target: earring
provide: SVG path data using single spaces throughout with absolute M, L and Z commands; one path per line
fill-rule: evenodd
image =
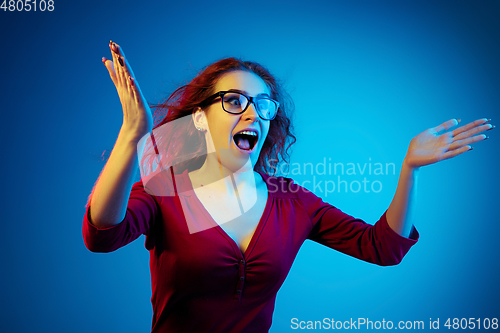
M 198 131 L 202 131 L 204 129 L 201 127 L 196 126 L 196 128 Z

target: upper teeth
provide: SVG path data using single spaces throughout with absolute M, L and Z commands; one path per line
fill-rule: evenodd
M 253 131 L 251 131 L 245 130 L 240 132 L 237 134 L 242 134 L 254 136 L 257 136 L 257 133 Z

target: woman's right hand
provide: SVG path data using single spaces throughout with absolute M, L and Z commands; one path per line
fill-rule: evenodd
M 145 135 L 151 131 L 153 126 L 153 121 L 151 111 L 147 102 L 143 95 L 132 70 L 120 46 L 110 41 L 109 45 L 113 60 L 109 60 L 103 57 L 102 60 L 108 70 L 110 76 L 117 90 L 123 110 L 123 123 L 121 131 L 131 140 L 138 141 Z

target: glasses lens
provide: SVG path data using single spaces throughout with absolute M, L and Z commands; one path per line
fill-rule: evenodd
M 257 106 L 263 118 L 268 119 L 270 119 L 274 117 L 276 110 L 276 104 L 271 100 L 266 98 L 262 98 L 257 100 Z
M 222 99 L 224 110 L 229 113 L 238 114 L 242 113 L 247 107 L 250 102 L 247 97 L 239 93 L 235 92 L 228 92 L 224 94 Z M 259 98 L 254 100 L 257 110 L 259 114 L 262 118 L 266 120 L 270 120 L 274 118 L 277 112 L 278 106 L 277 102 L 271 99 L 267 98 Z
M 245 96 L 238 93 L 226 93 L 223 97 L 223 106 L 226 111 L 232 113 L 241 113 L 247 106 L 249 102 L 247 98 Z

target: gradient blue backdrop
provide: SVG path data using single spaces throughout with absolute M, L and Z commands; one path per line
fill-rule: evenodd
M 381 182 L 384 188 L 378 193 L 330 193 L 327 198 L 317 187 L 316 193 L 346 212 L 373 224 L 389 206 L 396 187 L 400 168 L 410 140 L 420 132 L 452 118 L 461 118 L 464 123 L 486 116 L 498 125 L 500 100 L 500 6 L 498 1 L 257 1 L 242 2 L 168 1 L 153 4 L 136 1 L 55 1 L 55 11 L 12 13 L 0 11 L 1 121 L 3 192 L 1 203 L 1 291 L 0 332 L 148 332 L 152 315 L 148 253 L 144 247 L 144 237 L 111 254 L 93 254 L 84 247 L 81 230 L 87 196 L 104 165 L 99 154 L 112 148 L 121 124 L 122 112 L 116 92 L 100 57 L 109 56 L 108 41 L 112 39 L 123 47 L 148 100 L 155 103 L 192 78 L 203 66 L 228 55 L 259 61 L 284 81 L 297 106 L 295 121 L 298 140 L 292 156 L 293 163 L 348 162 L 396 163 L 396 174 L 367 177 Z M 422 236 L 400 265 L 386 268 L 364 263 L 307 240 L 278 295 L 271 332 L 291 332 L 291 319 L 308 320 L 366 318 L 373 320 L 419 320 L 440 319 L 442 329 L 447 317 L 468 318 L 500 317 L 500 281 L 498 195 L 498 134 L 491 130 L 489 140 L 475 145 L 474 151 L 420 170 L 414 223 Z M 294 176 L 297 181 L 332 179 L 311 173 Z M 362 181 L 362 174 L 344 179 Z

